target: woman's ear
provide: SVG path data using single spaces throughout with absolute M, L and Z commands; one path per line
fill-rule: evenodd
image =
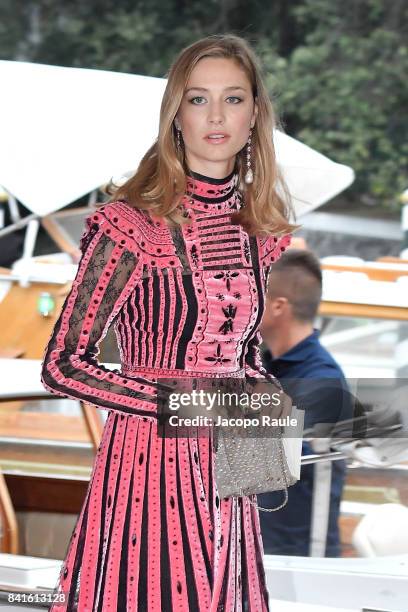
M 251 120 L 251 128 L 253 128 L 254 127 L 258 112 L 257 96 L 256 98 L 255 96 L 254 103 L 254 109 Z

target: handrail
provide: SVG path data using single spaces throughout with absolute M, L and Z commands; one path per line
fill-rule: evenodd
M 16 515 L 6 482 L 0 468 L 0 548 L 0 552 L 15 554 L 19 554 L 19 536 L 18 525 Z

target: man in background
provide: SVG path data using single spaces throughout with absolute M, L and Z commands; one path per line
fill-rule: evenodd
M 339 365 L 319 341 L 319 331 L 314 325 L 322 295 L 322 274 L 319 261 L 309 250 L 291 248 L 272 266 L 269 277 L 265 309 L 260 329 L 264 344 L 261 348 L 262 361 L 266 370 L 278 378 L 287 394 L 291 396 L 293 404 L 304 410 L 304 431 L 319 423 L 336 423 L 341 420 L 351 418 L 353 412 L 346 381 Z M 288 488 L 288 502 L 283 508 L 274 512 L 259 512 L 265 554 L 275 554 L 309 556 L 311 528 L 314 473 L 315 468 L 313 464 L 301 466 L 300 480 Z M 339 525 L 340 504 L 345 480 L 346 464 L 345 460 L 332 461 L 332 473 L 330 499 L 330 510 L 325 555 L 332 557 L 341 556 Z M 263 507 L 272 508 L 280 505 L 284 498 L 284 491 L 274 491 L 258 495 L 258 504 Z M 303 440 L 302 455 L 313 453 L 311 445 Z

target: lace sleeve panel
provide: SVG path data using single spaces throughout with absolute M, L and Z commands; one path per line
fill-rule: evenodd
M 80 241 L 82 254 L 77 273 L 44 353 L 41 372 L 41 380 L 45 388 L 56 395 L 82 400 L 100 408 L 157 418 L 157 384 L 141 377 L 131 378 L 123 375 L 117 370 L 110 370 L 98 363 L 99 345 L 132 291 L 141 274 L 142 258 L 138 251 L 136 238 L 137 228 L 134 223 L 127 233 L 125 224 L 122 232 L 120 223 L 112 224 L 112 213 L 116 212 L 112 202 L 86 218 L 85 230 Z M 118 219 L 113 213 L 113 220 L 117 223 Z
M 257 380 L 250 380 L 253 379 L 257 379 L 262 378 L 273 383 L 281 389 L 282 389 L 282 385 L 277 378 L 266 370 L 263 365 L 260 352 L 261 336 L 259 329 L 253 338 L 249 341 L 245 358 L 245 375 L 251 384 L 255 384 Z
M 260 346 L 262 339 L 259 329 L 248 344 L 245 359 L 245 376 L 249 379 L 265 378 L 282 389 L 282 386 L 277 378 L 267 371 L 263 366 L 260 351 Z M 280 258 L 282 254 L 291 243 L 292 234 L 287 234 L 280 237 L 270 236 L 261 242 L 260 259 L 261 266 L 269 267 Z M 268 270 L 266 278 L 269 272 Z

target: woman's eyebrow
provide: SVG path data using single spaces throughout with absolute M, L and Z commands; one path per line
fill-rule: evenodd
M 206 91 L 210 91 L 208 89 L 201 87 L 190 87 L 184 92 L 187 93 L 192 90 L 203 91 L 208 92 Z M 246 89 L 240 86 L 231 86 L 225 88 L 224 91 L 233 90 L 237 90 L 239 89 L 243 91 L 246 91 Z

